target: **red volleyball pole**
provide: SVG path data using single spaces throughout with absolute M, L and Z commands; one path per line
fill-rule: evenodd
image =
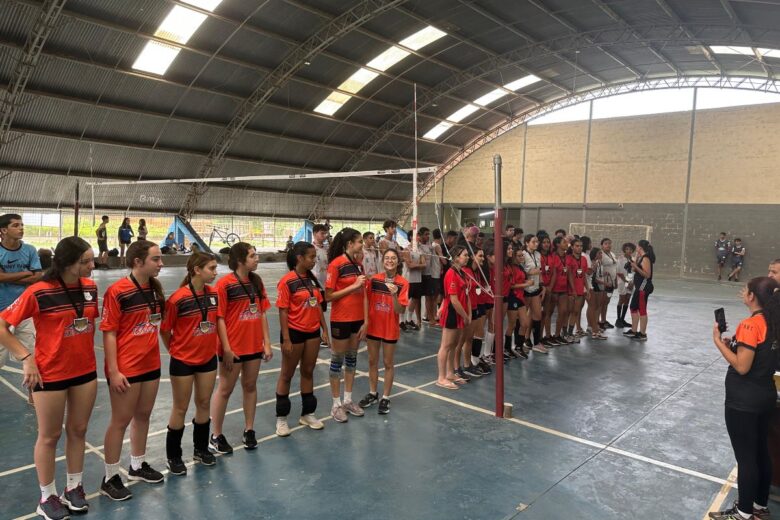
M 504 252 L 502 232 L 503 228 L 503 213 L 501 207 L 501 178 L 502 160 L 500 154 L 493 156 L 495 192 L 494 225 L 494 278 L 495 284 L 493 319 L 494 319 L 495 345 L 494 357 L 496 372 L 496 390 L 495 415 L 500 418 L 504 418 L 504 387 L 503 326 L 503 262 Z

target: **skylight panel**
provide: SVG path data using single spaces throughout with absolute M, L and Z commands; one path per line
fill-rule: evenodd
M 719 54 L 723 54 L 742 55 L 755 57 L 752 47 L 737 46 L 709 46 L 713 53 Z
M 176 5 L 163 21 L 155 33 L 156 37 L 164 39 L 184 45 L 188 42 L 191 37 L 207 17 L 207 15 Z
M 780 50 L 776 49 L 763 48 L 759 48 L 756 50 L 760 53 L 759 54 L 765 57 L 780 58 Z
M 478 106 L 472 104 L 468 104 L 463 107 L 452 114 L 446 118 L 448 121 L 455 122 L 459 122 L 465 118 L 480 109 Z
M 223 1 L 221 0 L 182 0 L 182 2 L 208 11 L 213 12 L 216 7 Z
M 331 116 L 347 102 L 353 96 L 334 91 L 322 102 L 313 111 L 326 115 Z
M 423 138 L 427 139 L 434 140 L 438 139 L 441 135 L 453 126 L 453 124 L 445 121 L 442 121 L 426 133 Z
M 372 60 L 368 62 L 367 66 L 376 70 L 385 71 L 411 54 L 397 46 L 392 46 Z
M 160 75 L 164 75 L 167 70 L 180 51 L 179 47 L 164 44 L 154 41 L 149 41 L 140 54 L 131 68 Z
M 428 26 L 399 42 L 402 46 L 416 51 L 436 41 L 446 35 L 446 33 L 432 26 Z
M 516 91 L 524 87 L 540 81 L 542 80 L 534 75 L 528 75 L 514 81 L 504 85 L 504 88 L 514 91 Z
M 499 88 L 492 91 L 482 96 L 474 101 L 475 104 L 481 106 L 485 106 L 509 94 L 504 90 Z
M 354 94 L 358 92 L 369 83 L 378 76 L 378 73 L 369 70 L 365 68 L 361 68 L 340 85 L 337 89 Z

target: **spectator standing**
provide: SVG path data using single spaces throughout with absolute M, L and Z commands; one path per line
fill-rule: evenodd
M 120 247 L 120 262 L 124 264 L 125 252 L 126 247 L 130 245 L 133 237 L 134 233 L 130 224 L 130 219 L 127 217 L 125 217 L 122 222 L 118 230 L 118 236 Z
M 28 286 L 39 281 L 42 273 L 39 257 L 35 248 L 31 245 L 23 243 L 24 227 L 21 215 L 8 213 L 0 216 L 0 312 L 9 307 L 24 291 Z M 33 350 L 35 342 L 35 330 L 32 318 L 28 318 L 10 330 L 16 337 L 29 351 Z M 0 345 L 0 366 L 4 365 L 7 358 L 6 348 Z
M 101 216 L 101 222 L 96 231 L 97 240 L 99 252 L 99 267 L 103 269 L 108 269 L 108 252 L 107 225 L 109 221 L 109 217 L 106 215 Z
M 379 242 L 380 253 L 383 254 L 388 249 L 392 249 L 398 251 L 399 249 L 396 239 L 397 223 L 391 219 L 384 222 L 383 227 L 385 234 L 383 238 Z
M 739 275 L 743 267 L 744 262 L 744 258 L 746 254 L 746 248 L 742 245 L 742 241 L 740 238 L 736 238 L 730 252 L 732 256 L 732 272 L 728 275 L 728 280 L 739 281 Z
M 731 242 L 727 239 L 727 235 L 725 232 L 721 232 L 718 239 L 714 243 L 716 254 L 716 261 L 717 279 L 719 282 L 722 278 L 722 270 L 726 262 L 729 253 L 731 249 Z
M 141 218 L 140 220 L 139 218 L 138 233 L 137 240 L 140 241 L 145 240 L 147 239 L 148 231 L 145 219 Z
M 378 273 L 381 267 L 381 257 L 376 242 L 374 232 L 367 232 L 363 233 L 364 244 L 363 251 L 363 258 L 362 262 L 364 273 L 368 278 Z

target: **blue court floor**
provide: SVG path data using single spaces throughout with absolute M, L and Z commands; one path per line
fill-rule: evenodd
M 712 309 L 723 305 L 732 326 L 747 313 L 737 298 L 737 285 L 659 280 L 650 304 L 649 342 L 642 344 L 625 339 L 616 331 L 609 331 L 609 340 L 554 348 L 549 355 L 532 354 L 531 359 L 511 361 L 505 369 L 506 401 L 514 404 L 514 419 L 494 418 L 495 376 L 483 377 L 454 392 L 434 387 L 439 330 L 428 328 L 401 336 L 396 356 L 396 382 L 390 415 L 380 416 L 372 406 L 364 416 L 340 425 L 329 419 L 328 350 L 323 348 L 315 374 L 318 416 L 326 419 L 324 431 L 295 428 L 290 438 L 275 437 L 274 389 L 280 365 L 279 354 L 261 368 L 256 429 L 260 445 L 256 451 L 241 450 L 242 413 L 240 387 L 232 396 L 224 432 L 236 449 L 234 455 L 219 457 L 215 467 L 192 466 L 187 477 L 171 477 L 161 485 L 132 484 L 133 499 L 117 504 L 96 493 L 103 475 L 102 442 L 110 411 L 107 387 L 102 378 L 89 430 L 84 480 L 91 506 L 87 518 L 250 518 L 287 519 L 321 518 L 424 519 L 516 519 L 520 520 L 705 518 L 707 511 L 734 501 L 735 464 L 723 420 L 725 363 L 711 342 Z M 0 490 L 0 518 L 33 518 L 39 491 L 31 456 L 37 431 L 33 408 L 27 404 L 18 364 L 12 363 L 0 370 Z M 164 353 L 162 382 L 152 420 L 146 460 L 163 470 L 165 432 L 171 398 Z M 259 270 L 274 301 L 276 282 L 286 270 L 281 264 L 263 264 Z M 359 400 L 368 389 L 366 348 L 361 349 L 354 395 Z M 184 275 L 183 268 L 168 268 L 160 276 L 169 295 Z M 100 272 L 95 272 L 101 295 L 124 271 Z M 65 462 L 60 455 L 56 466 L 59 491 L 65 483 Z M 278 339 L 278 315 L 274 309 L 269 317 L 272 339 Z M 192 461 L 189 427 L 184 439 L 185 461 Z M 290 424 L 300 412 L 300 400 L 294 393 Z M 780 514 L 779 490 L 774 488 L 773 509 Z M 103 351 L 97 348 L 98 366 L 102 367 Z M 127 440 L 121 463 L 127 467 Z M 614 322 L 614 300 L 609 319 Z

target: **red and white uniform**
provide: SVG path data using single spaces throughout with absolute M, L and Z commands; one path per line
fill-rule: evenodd
M 469 304 L 467 295 L 469 288 L 465 275 L 453 267 L 447 271 L 444 280 L 444 298 L 441 305 L 439 313 L 440 317 L 440 324 L 443 328 L 447 326 L 448 316 L 452 315 L 456 316 L 455 322 L 458 329 L 463 328 L 465 324 L 462 317 L 456 311 L 450 300 L 450 295 L 455 295 L 466 313 L 470 314 Z
M 582 296 L 585 294 L 586 286 L 586 279 L 588 276 L 588 263 L 584 255 L 581 255 L 579 259 L 576 258 L 572 255 L 568 255 L 566 261 L 569 273 L 573 274 L 574 286 L 569 288 L 569 293 L 573 295 Z
M 290 271 L 280 279 L 277 285 L 277 296 L 276 307 L 282 309 L 288 309 L 288 327 L 304 333 L 311 333 L 319 330 L 321 326 L 321 312 L 320 305 L 323 300 L 322 294 L 313 279 L 307 274 L 300 276 L 294 271 Z M 317 298 L 317 306 L 308 306 L 308 300 L 312 297 Z
M 172 333 L 169 344 L 169 352 L 171 357 L 191 366 L 201 365 L 210 361 L 217 354 L 218 338 L 216 328 L 217 317 L 225 317 L 220 315 L 218 297 L 217 293 L 206 285 L 203 291 L 195 292 L 200 304 L 200 308 L 188 286 L 180 287 L 167 301 L 165 315 L 160 331 Z M 202 319 L 201 307 L 207 309 L 207 321 L 211 324 L 206 332 L 202 331 L 200 326 Z
M 345 254 L 331 261 L 328 266 L 326 288 L 337 292 L 352 285 L 361 274 L 359 267 L 348 259 Z M 363 321 L 365 317 L 363 308 L 364 290 L 357 290 L 339 299 L 332 302 L 331 314 L 330 318 L 331 322 L 348 322 Z
M 569 291 L 568 282 L 568 268 L 566 264 L 566 257 L 561 258 L 557 253 L 554 253 L 549 256 L 550 271 L 554 271 L 556 277 L 555 281 L 555 285 L 552 289 L 554 293 L 564 293 Z
M 258 292 L 249 278 L 239 280 L 235 273 L 231 273 L 221 278 L 214 287 L 218 296 L 219 314 L 225 321 L 230 347 L 236 357 L 258 354 L 264 350 L 264 344 L 263 315 L 271 306 L 264 287 Z M 217 354 L 222 357 L 223 347 L 219 341 Z M 253 303 L 257 305 L 256 312 L 251 311 L 249 306 Z M 250 296 L 254 296 L 254 301 L 250 301 Z

